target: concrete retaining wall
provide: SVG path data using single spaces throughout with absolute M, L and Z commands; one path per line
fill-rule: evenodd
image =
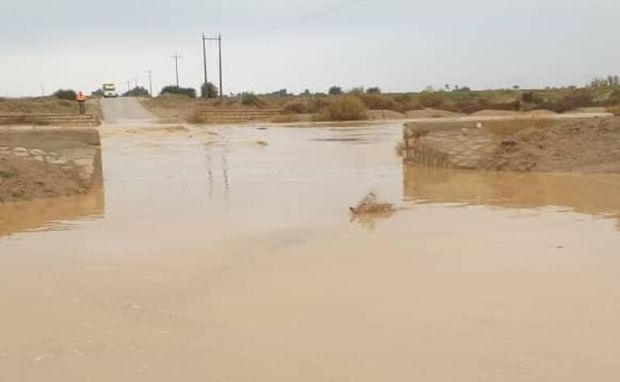
M 9 202 L 89 193 L 91 189 L 102 186 L 101 144 L 98 131 L 94 129 L 44 128 L 23 128 L 0 128 L 0 202 Z

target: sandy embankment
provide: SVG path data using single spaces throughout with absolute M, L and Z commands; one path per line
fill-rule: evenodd
M 102 183 L 100 140 L 98 131 L 94 129 L 32 128 L 8 128 L 0 130 L 0 202 L 7 202 L 83 194 Z
M 620 172 L 620 118 L 589 117 L 585 118 L 553 117 L 535 117 L 529 118 L 499 118 L 477 119 L 473 118 L 432 121 L 427 120 L 406 124 L 405 131 L 406 161 L 442 167 L 495 170 L 523 171 L 595 172 Z

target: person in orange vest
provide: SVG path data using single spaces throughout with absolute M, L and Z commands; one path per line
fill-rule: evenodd
M 81 114 L 85 114 L 85 106 L 86 98 L 85 94 L 81 91 L 79 91 L 76 97 L 76 101 L 78 102 L 79 108 L 79 113 Z

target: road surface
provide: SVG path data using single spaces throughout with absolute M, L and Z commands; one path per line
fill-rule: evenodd
M 157 121 L 157 117 L 156 117 L 144 108 L 136 98 L 124 97 L 117 98 L 105 98 L 101 99 L 101 105 L 105 124 L 131 124 L 148 122 L 151 123 Z

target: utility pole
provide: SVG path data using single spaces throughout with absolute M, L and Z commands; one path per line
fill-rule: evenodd
M 152 85 L 152 71 L 150 68 L 147 72 L 149 76 L 149 93 L 151 96 L 151 97 L 153 96 Z
M 204 83 L 208 85 L 207 65 L 206 43 L 206 39 L 207 40 L 204 34 L 203 32 L 202 37 L 203 59 L 204 79 Z
M 175 55 L 171 57 L 174 58 L 175 62 L 176 83 L 177 88 L 180 87 L 179 84 L 179 76 L 178 63 L 178 59 L 183 57 L 181 56 L 179 56 L 175 51 Z
M 219 82 L 220 94 L 220 98 L 223 98 L 223 84 L 222 63 L 222 36 L 220 33 L 218 36 L 218 46 L 219 66 Z
M 223 84 L 222 61 L 222 36 L 220 33 L 217 38 L 208 38 L 203 35 L 203 48 L 204 64 L 205 78 L 205 82 L 207 82 L 206 61 L 206 50 L 205 41 L 218 41 L 218 48 L 219 70 L 219 85 L 220 97 L 223 97 Z
M 138 81 L 137 77 L 134 78 L 135 88 L 138 88 Z
M 131 81 L 127 80 L 129 81 L 126 81 L 128 92 L 128 94 L 131 90 Z

